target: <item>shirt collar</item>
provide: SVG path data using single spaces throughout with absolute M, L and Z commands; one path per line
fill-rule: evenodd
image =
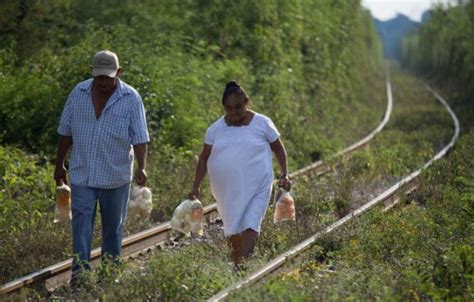
M 116 96 L 120 96 L 132 93 L 131 89 L 123 82 L 122 82 L 119 78 L 117 84 L 117 90 L 113 93 L 118 95 Z M 92 89 L 93 78 L 92 78 L 85 81 L 80 84 L 80 89 L 87 92 L 90 96 L 91 95 Z

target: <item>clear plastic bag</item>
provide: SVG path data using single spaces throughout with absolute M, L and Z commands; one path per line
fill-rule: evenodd
M 143 219 L 149 219 L 152 209 L 152 194 L 150 188 L 141 186 L 132 186 L 130 194 L 130 198 L 128 206 L 128 214 L 131 218 L 137 216 Z
M 290 193 L 282 188 L 279 188 L 279 196 L 278 200 L 275 205 L 274 218 L 274 224 L 282 221 L 294 221 L 296 216 L 294 200 Z
M 178 205 L 174 212 L 173 217 L 170 224 L 173 229 L 186 234 L 193 233 L 200 235 L 203 235 L 204 215 L 202 204 L 198 199 L 192 200 L 186 199 Z
M 62 184 L 56 188 L 56 196 L 55 198 L 56 202 L 54 223 L 60 222 L 63 223 L 70 221 L 72 217 L 71 212 L 71 192 L 70 188 L 66 184 Z

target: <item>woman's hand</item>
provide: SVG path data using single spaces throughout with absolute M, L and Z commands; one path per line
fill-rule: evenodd
M 279 181 L 278 186 L 286 190 L 286 191 L 290 191 L 292 183 L 287 174 L 284 174 L 280 177 Z
M 188 195 L 188 199 L 193 200 L 198 199 L 200 195 L 200 191 L 199 186 L 193 186 L 192 190 L 191 191 Z

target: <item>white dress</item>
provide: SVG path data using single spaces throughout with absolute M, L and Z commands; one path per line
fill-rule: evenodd
M 224 235 L 228 236 L 239 233 L 249 228 L 259 233 L 262 221 L 269 202 L 273 178 L 272 155 L 270 143 L 276 141 L 280 135 L 271 119 L 261 114 L 256 113 L 248 125 L 239 127 L 227 125 L 223 116 L 215 122 L 207 129 L 205 143 L 213 147 L 207 165 L 212 192 L 217 202 L 217 207 L 224 224 Z

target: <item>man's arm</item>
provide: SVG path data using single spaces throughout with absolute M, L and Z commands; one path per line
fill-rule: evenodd
M 147 179 L 147 175 L 145 169 L 146 169 L 147 149 L 147 144 L 146 143 L 142 144 L 133 145 L 135 156 L 137 160 L 138 166 L 135 173 L 135 180 L 138 185 L 143 186 L 145 185 Z
M 67 171 L 64 165 L 66 156 L 73 143 L 72 136 L 66 136 L 60 135 L 58 145 L 56 161 L 54 174 L 54 178 L 58 186 L 63 184 L 67 184 L 67 179 L 66 175 Z

